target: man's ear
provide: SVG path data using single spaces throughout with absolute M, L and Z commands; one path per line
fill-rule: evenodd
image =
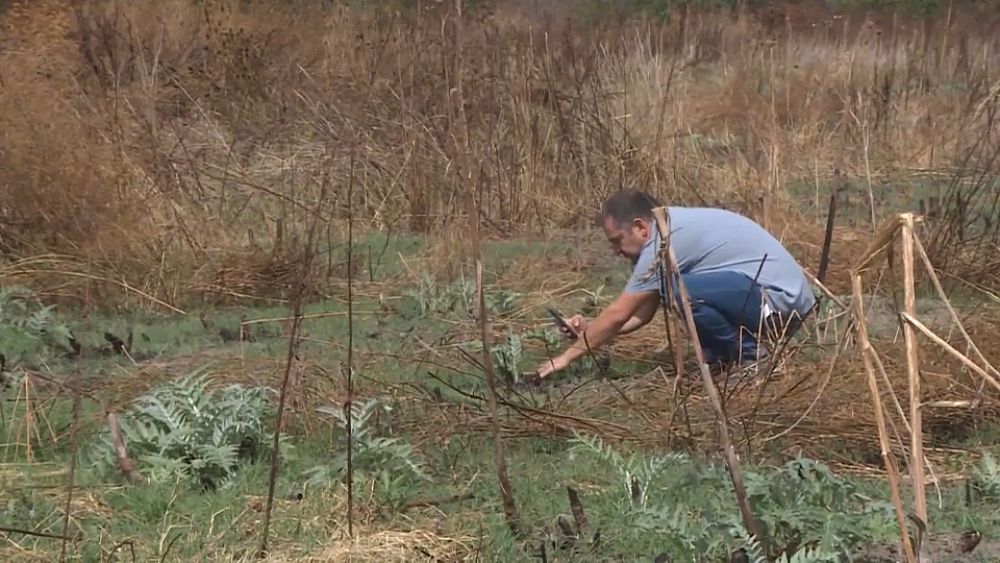
M 650 222 L 641 218 L 634 218 L 632 225 L 634 229 L 636 229 L 639 234 L 642 238 L 646 239 L 650 238 L 651 234 L 651 226 Z

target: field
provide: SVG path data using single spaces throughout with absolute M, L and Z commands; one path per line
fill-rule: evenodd
M 1000 15 L 978 3 L 787 2 L 766 4 L 633 1 L 422 2 L 14 0 L 0 3 L 0 556 L 5 561 L 906 561 L 905 544 L 927 561 L 1000 561 L 999 371 L 1000 275 Z M 667 347 L 665 316 L 539 386 L 524 375 L 564 346 L 545 308 L 594 316 L 616 296 L 630 272 L 592 223 L 603 199 L 619 187 L 647 189 L 672 205 L 710 205 L 744 212 L 779 237 L 815 280 L 822 306 L 778 356 L 774 371 L 724 381 L 720 406 L 738 467 L 725 454 L 711 400 L 676 318 Z

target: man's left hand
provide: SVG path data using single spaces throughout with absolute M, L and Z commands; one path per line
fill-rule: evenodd
M 537 367 L 535 371 L 538 377 L 542 379 L 555 372 L 565 369 L 569 365 L 569 361 L 561 355 L 544 362 Z

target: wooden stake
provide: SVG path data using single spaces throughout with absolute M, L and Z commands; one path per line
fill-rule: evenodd
M 903 550 L 908 563 L 916 563 L 916 558 L 911 544 L 899 490 L 899 476 L 891 457 L 889 440 L 885 415 L 879 392 L 874 369 L 870 355 L 871 345 L 868 336 L 863 309 L 861 279 L 860 274 L 855 272 L 852 276 L 852 288 L 859 342 L 875 413 L 882 458 L 888 476 L 893 504 L 895 509 Z
M 744 524 L 748 533 L 763 541 L 757 530 L 742 478 L 741 467 L 729 437 L 727 419 L 700 344 L 697 330 L 695 326 L 688 293 L 679 273 L 677 277 L 680 294 L 689 337 L 696 354 L 702 377 L 703 384 L 715 411 L 720 440 L 726 465 L 733 484 Z M 666 240 L 670 233 L 668 216 L 664 207 L 657 207 L 653 212 L 661 237 Z M 675 254 L 669 245 L 666 250 L 668 263 L 665 271 L 667 287 L 671 288 L 671 279 L 678 270 Z
M 921 393 L 918 346 L 913 327 L 909 323 L 903 322 L 904 339 L 907 358 L 907 373 L 909 384 L 911 448 L 911 460 L 910 467 L 916 514 L 923 522 L 925 526 L 929 526 L 927 511 L 923 452 L 922 448 Z M 904 282 L 904 311 L 911 317 L 915 316 L 915 297 L 913 228 L 914 224 L 912 213 L 902 214 L 902 224 L 901 234 Z

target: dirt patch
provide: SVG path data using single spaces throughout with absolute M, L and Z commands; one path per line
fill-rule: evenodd
M 977 532 L 968 531 L 961 533 L 950 533 L 930 538 L 922 550 L 922 558 L 927 558 L 934 561 L 947 561 L 953 563 L 975 563 L 1000 561 L 1000 541 L 990 540 L 981 537 Z M 892 563 L 906 559 L 897 545 L 879 545 L 860 550 L 855 553 L 855 560 L 870 563 Z
M 346 541 L 337 542 L 319 556 L 307 558 L 304 561 L 344 561 L 373 560 L 406 562 L 419 560 L 450 561 L 462 560 L 471 550 L 472 540 L 468 538 L 462 539 L 441 536 L 429 531 L 400 532 L 390 531 L 380 531 L 364 537 L 358 537 L 354 542 Z

